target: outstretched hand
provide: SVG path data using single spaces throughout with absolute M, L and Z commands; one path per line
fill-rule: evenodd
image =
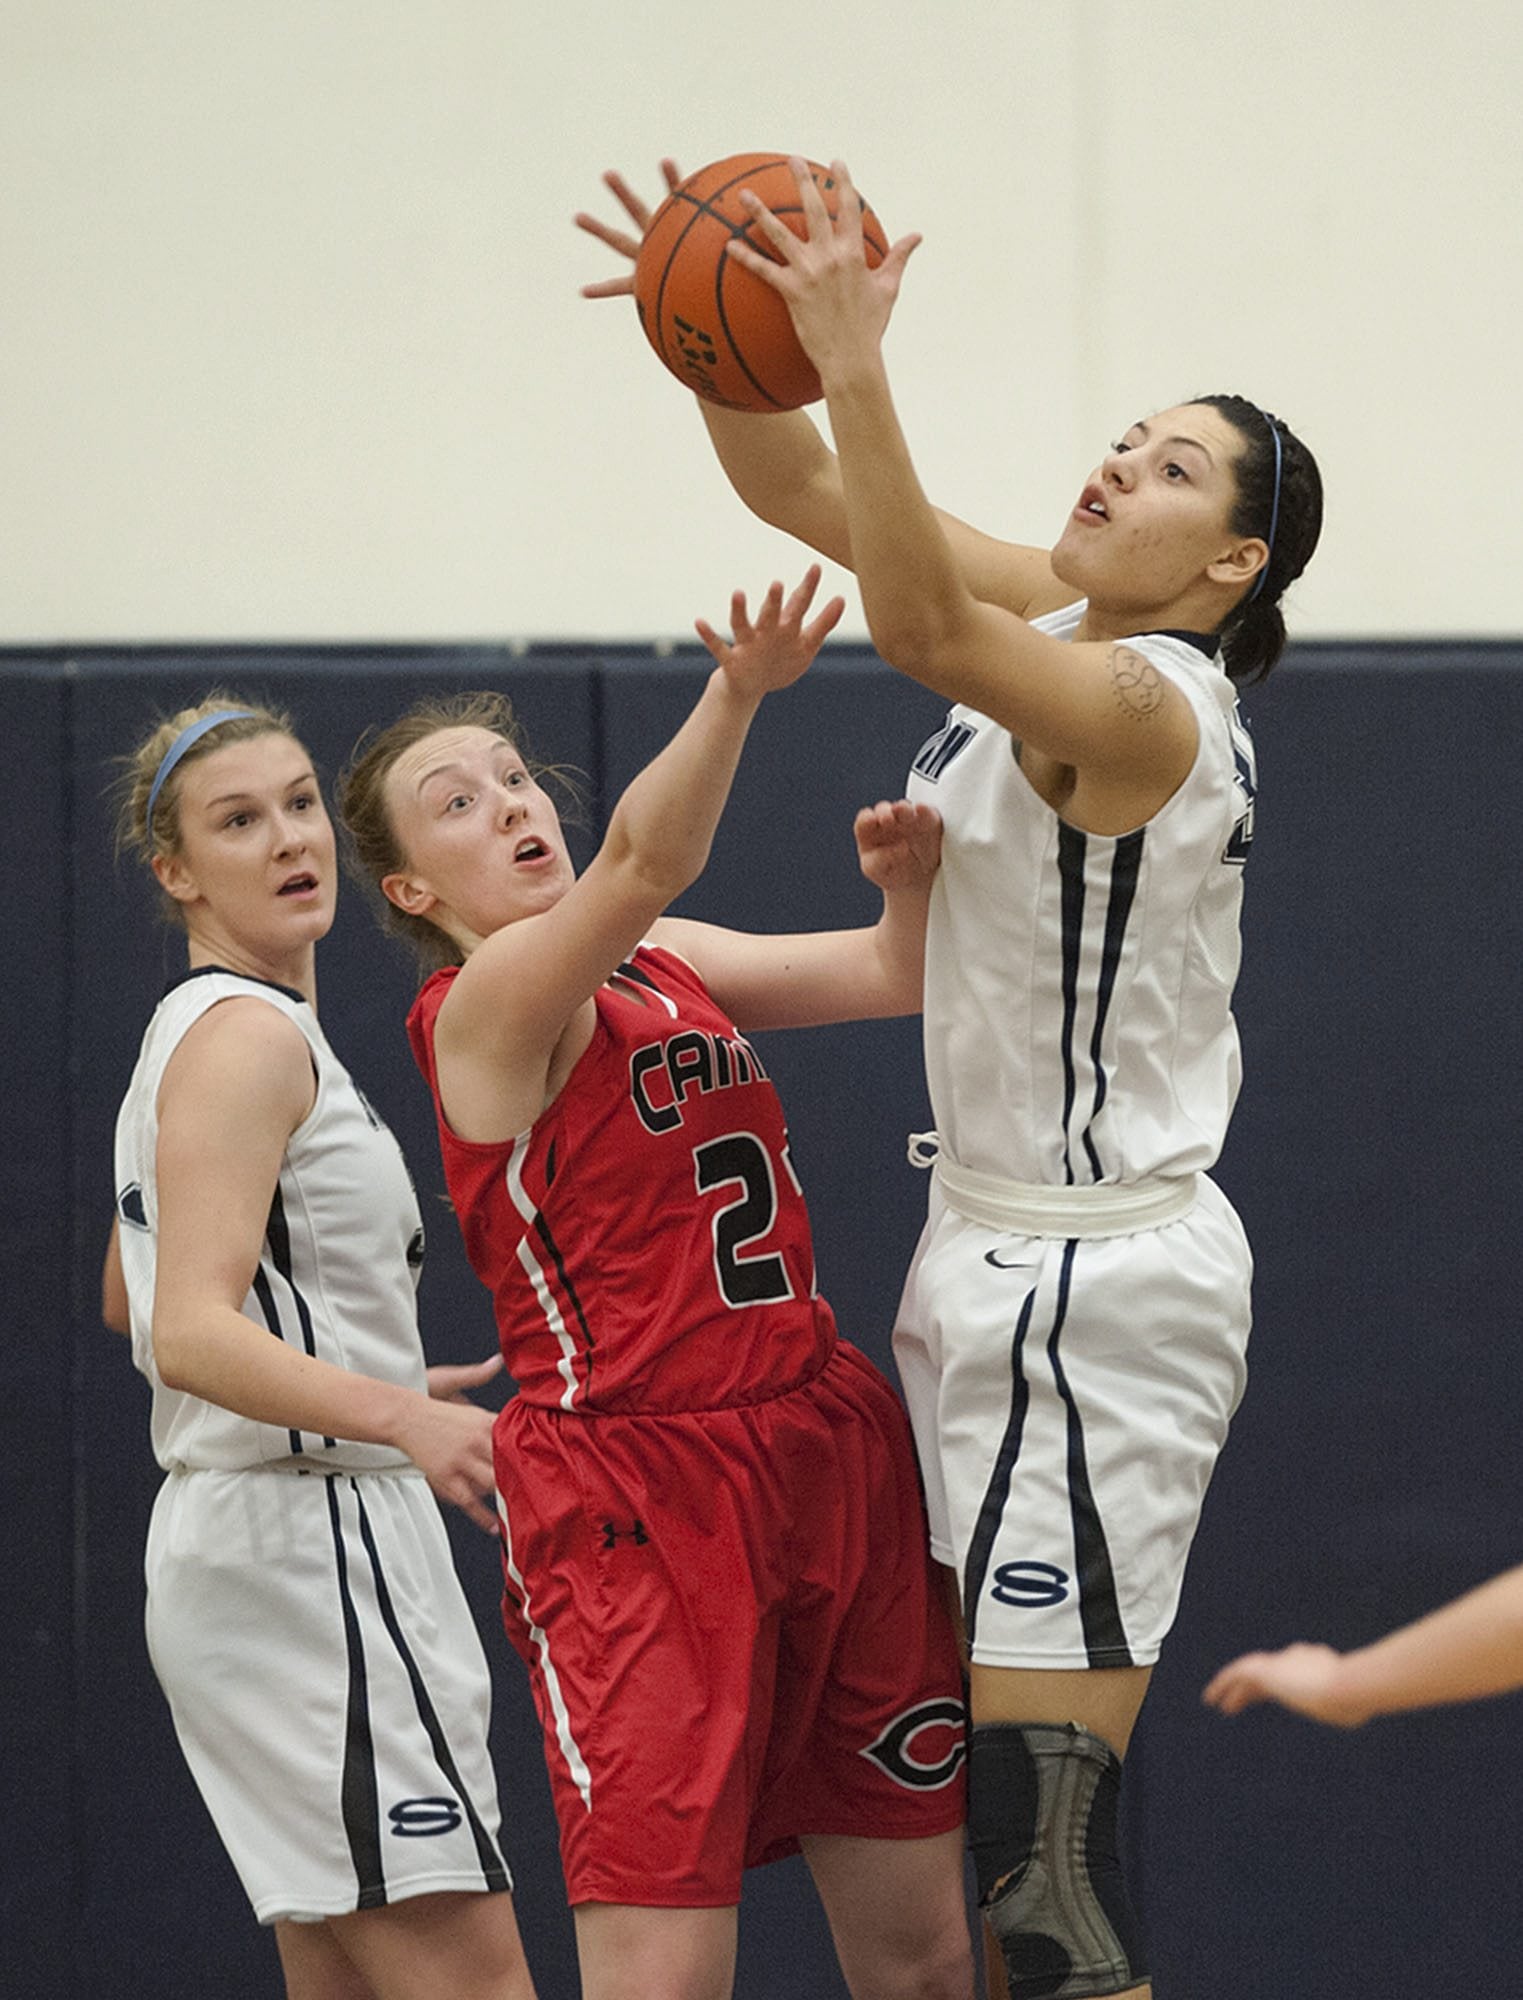
M 1324 1644 L 1295 1643 L 1278 1651 L 1245 1654 L 1222 1668 L 1203 1689 L 1202 1701 L 1231 1716 L 1259 1702 L 1272 1701 L 1324 1723 L 1353 1728 L 1368 1720 L 1367 1712 L 1353 1704 L 1341 1687 L 1339 1672 L 1343 1655 Z
M 834 596 L 810 623 L 803 623 L 821 579 L 821 567 L 816 564 L 810 566 L 804 578 L 784 603 L 782 583 L 772 582 L 753 623 L 749 616 L 745 592 L 735 591 L 731 601 L 731 640 L 727 642 L 703 619 L 695 621 L 695 631 L 734 687 L 741 693 L 757 696 L 788 686 L 802 676 L 845 609 L 845 599 Z
M 862 203 L 843 162 L 832 161 L 830 172 L 838 187 L 838 210 L 833 220 L 806 161 L 796 156 L 791 161 L 807 232 L 801 239 L 747 188 L 737 193 L 775 255 L 767 256 L 739 237 L 731 238 L 727 253 L 784 297 L 801 344 L 823 379 L 833 364 L 877 349 L 895 303 L 909 257 L 922 239 L 915 233 L 895 241 L 877 266 L 867 265 L 862 224 Z
M 929 805 L 900 800 L 862 809 L 853 823 L 861 871 L 866 879 L 885 894 L 906 890 L 928 890 L 940 863 L 942 827 L 941 814 Z
M 613 194 L 634 224 L 637 234 L 606 223 L 589 212 L 576 212 L 575 225 L 628 259 L 632 267 L 655 210 L 637 195 L 617 170 L 608 170 L 602 177 L 605 185 Z M 633 268 L 617 277 L 587 284 L 581 288 L 581 295 L 592 299 L 628 295 L 634 291 Z M 668 193 L 678 187 L 682 177 L 674 159 L 666 158 L 659 163 Z

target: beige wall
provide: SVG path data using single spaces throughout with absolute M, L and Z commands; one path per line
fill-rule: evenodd
M 1523 77 L 1523 12 L 1502 0 L 1338 0 L 1225 8 L 1189 0 L 789 0 L 685 9 L 628 0 L 556 8 L 490 0 L 0 0 L 0 639 L 672 636 L 797 559 L 727 497 L 684 396 L 643 347 L 626 308 L 580 302 L 575 288 L 615 261 L 569 226 L 611 163 L 655 186 L 654 161 L 670 150 L 687 166 L 753 146 L 844 154 L 892 233 L 922 230 L 888 350 L 903 417 L 932 497 L 997 533 L 1050 538 L 1104 443 L 1138 413 L 1204 389 L 1239 388 L 1288 417 L 1320 454 L 1331 500 L 1323 552 L 1291 610 L 1301 634 L 1491 634 L 1523 631 L 1517 493 L 1523 158 L 1514 106 Z

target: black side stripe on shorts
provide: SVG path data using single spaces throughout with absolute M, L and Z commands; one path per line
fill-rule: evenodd
M 420 1671 L 397 1618 L 383 1574 L 379 1556 L 358 1483 L 353 1481 L 358 1508 L 361 1539 L 368 1555 L 382 1619 L 407 1672 L 419 1718 L 428 1737 L 442 1776 L 452 1789 L 470 1825 L 486 1888 L 509 1889 L 511 1881 L 501 1854 L 480 1819 L 471 1796 L 462 1781 L 446 1735 Z
M 1014 1468 L 1019 1455 L 1030 1394 L 1021 1360 L 1037 1293 L 1034 1286 L 1022 1305 L 1012 1339 L 1011 1360 L 1012 1387 L 1010 1411 L 1000 1447 L 970 1542 L 963 1580 L 963 1595 L 967 1640 L 971 1649 L 976 1630 L 977 1617 L 991 1554 L 1008 1499 Z
M 1079 1241 L 1071 1239 L 1065 1243 L 1059 1278 L 1057 1309 L 1047 1348 L 1057 1387 L 1067 1411 L 1067 1462 L 1069 1499 L 1078 1573 L 1080 1617 L 1090 1668 L 1124 1667 L 1135 1664 L 1127 1642 L 1116 1593 L 1114 1574 L 1103 1525 L 1089 1479 L 1082 1420 L 1059 1356 L 1059 1340 L 1066 1315 L 1072 1268 Z
M 336 1577 L 345 1636 L 349 1672 L 346 1728 L 340 1792 L 343 1822 L 358 1884 L 358 1909 L 382 1907 L 388 1902 L 381 1843 L 378 1789 L 368 1699 L 368 1679 L 360 1626 L 350 1590 L 336 1479 L 325 1479 L 336 1562 Z
M 1103 1171 L 1091 1134 L 1107 1095 L 1108 1079 L 1101 1056 L 1103 1036 L 1116 980 L 1126 928 L 1135 897 L 1140 868 L 1145 829 L 1140 829 L 1117 840 L 1113 858 L 1090 1053 L 1095 1079 L 1094 1102 L 1082 1139 L 1096 1181 L 1103 1179 Z
M 266 1231 L 266 1238 L 276 1271 L 288 1284 L 295 1304 L 305 1352 L 310 1356 L 316 1356 L 315 1337 L 309 1307 L 294 1278 L 289 1228 L 284 1212 L 278 1181 L 273 1193 Z M 334 1438 L 325 1436 L 323 1441 L 326 1448 L 333 1449 L 336 1442 Z

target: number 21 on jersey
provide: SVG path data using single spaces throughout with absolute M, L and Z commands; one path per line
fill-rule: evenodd
M 721 1296 L 734 1309 L 795 1297 L 793 1282 L 781 1254 L 755 1250 L 772 1232 L 778 1219 L 778 1194 L 772 1158 L 761 1140 L 751 1132 L 735 1132 L 712 1139 L 694 1148 L 695 1186 L 701 1194 L 733 1189 L 734 1193 L 716 1207 L 711 1225 L 715 1273 Z M 781 1163 L 796 1194 L 803 1195 L 786 1146 L 781 1151 Z

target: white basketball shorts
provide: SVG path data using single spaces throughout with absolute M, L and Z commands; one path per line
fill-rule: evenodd
M 511 1886 L 497 1843 L 498 1805 L 487 1745 L 490 1693 L 485 1654 L 454 1569 L 437 1503 L 421 1476 L 411 1473 L 312 1474 L 263 1470 L 173 1472 L 155 1502 L 146 1553 L 148 1646 L 188 1764 L 260 1921 L 317 1919 L 436 1891 L 486 1891 Z
M 1130 1235 L 1069 1239 L 1010 1234 L 954 1213 L 933 1184 L 928 1220 L 907 1278 L 894 1335 L 894 1350 L 921 1460 L 934 1558 L 957 1571 L 973 1660 L 990 1666 L 1061 1669 L 1152 1664 L 1174 1619 L 1202 1499 L 1244 1384 L 1252 1261 L 1240 1222 L 1220 1189 L 1202 1175 L 1196 1204 L 1178 1220 Z

